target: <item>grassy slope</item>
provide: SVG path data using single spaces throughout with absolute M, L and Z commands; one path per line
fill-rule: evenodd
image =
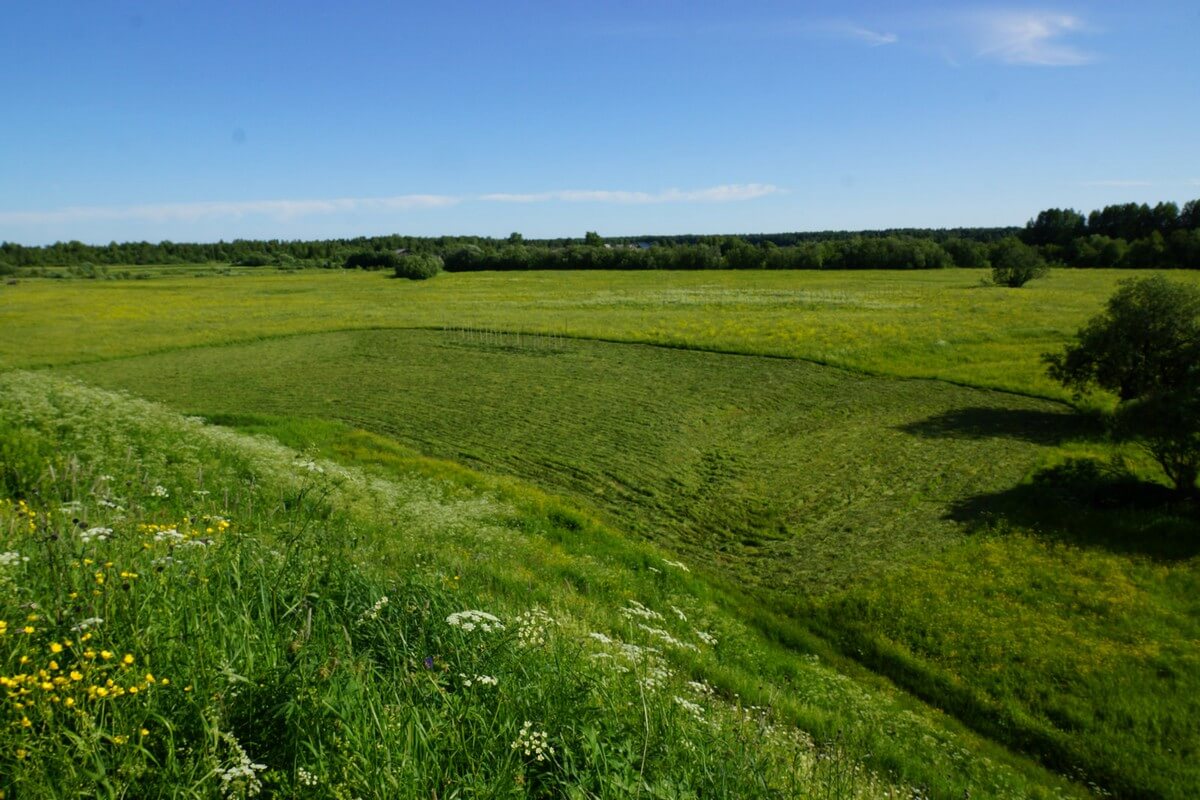
M 32 559 L 3 566 L 10 590 L 0 602 L 11 635 L 0 637 L 0 673 L 8 676 L 57 658 L 98 687 L 109 674 L 122 686 L 134 679 L 125 667 L 96 665 L 74 643 L 54 652 L 79 617 L 104 616 L 91 647 L 131 652 L 137 675 L 152 669 L 163 686 L 109 700 L 82 699 L 72 711 L 42 698 L 17 708 L 10 699 L 0 713 L 32 719 L 0 743 L 0 788 L 35 797 L 69 791 L 94 796 L 212 796 L 219 782 L 213 770 L 238 763 L 227 732 L 268 768 L 258 777 L 280 796 L 309 796 L 304 771 L 315 774 L 328 796 L 543 796 L 616 797 L 879 797 L 892 788 L 855 767 L 847 755 L 854 752 L 938 797 L 1074 796 L 1072 787 L 907 703 L 898 693 L 849 680 L 817 659 L 765 640 L 727 607 L 731 601 L 645 547 L 626 541 L 542 496 L 400 451 L 392 444 L 325 423 L 272 425 L 279 437 L 322 441 L 343 459 L 371 461 L 369 474 L 190 421 L 150 405 L 32 375 L 0 374 L 0 491 L 34 499 L 30 521 L 10 507 L 0 508 L 0 550 L 17 550 Z M 482 604 L 518 628 L 517 612 L 541 605 L 557 620 L 547 646 L 523 650 L 511 635 L 489 646 L 446 625 L 445 613 Z M 660 648 L 654 662 L 675 672 L 645 685 L 647 663 L 623 674 L 589 655 L 605 651 L 590 630 Z M 511 751 L 523 719 L 549 732 L 556 756 L 543 765 Z M 637 625 L 636 600 L 663 613 L 651 623 L 698 645 L 687 649 Z M 157 540 L 141 523 L 168 525 L 212 545 L 192 549 Z M 233 529 L 205 534 L 186 520 L 204 513 L 228 516 Z M 84 542 L 70 515 L 113 529 L 109 541 Z M 495 693 L 461 685 L 462 670 L 500 676 Z M 32 634 L 18 634 L 30 600 L 40 603 Z M 709 679 L 716 695 L 688 694 L 687 679 Z M 787 733 L 796 722 L 820 738 L 817 748 Z M 705 722 L 672 698 L 695 697 Z M 370 608 L 384 593 L 392 597 L 376 623 Z M 75 694 L 67 684 L 49 693 Z
M 168 278 L 144 281 L 22 281 L 17 287 L 0 286 L 0 366 L 39 366 L 297 333 L 353 328 L 469 325 L 797 357 L 886 374 L 929 377 L 1059 397 L 1062 392 L 1044 377 L 1037 355 L 1061 346 L 1129 273 L 1110 270 L 1060 271 L 1022 290 L 980 289 L 982 271 L 952 270 L 931 272 L 707 272 L 661 273 L 599 272 L 444 275 L 422 284 L 390 280 L 377 273 L 315 271 L 285 275 L 272 272 L 229 278 Z M 1173 273 L 1179 280 L 1198 281 L 1197 273 Z

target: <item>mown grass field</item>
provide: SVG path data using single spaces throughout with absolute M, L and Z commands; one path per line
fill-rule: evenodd
M 1192 797 L 1200 785 L 1200 617 L 1195 516 L 1155 498 L 1156 471 L 1133 451 L 1114 451 L 1094 424 L 1054 401 L 1064 395 L 1042 375 L 1039 353 L 1058 348 L 1101 304 L 1124 273 L 1063 271 L 1020 291 L 979 288 L 980 273 L 596 273 L 445 276 L 419 285 L 374 275 L 313 273 L 126 282 L 28 281 L 0 289 L 0 325 L 15 333 L 0 343 L 4 365 L 58 366 L 71 374 L 314 448 L 345 462 L 433 469 L 427 455 L 507 477 L 522 492 L 544 489 L 623 533 L 639 536 L 707 574 L 729 613 L 785 646 L 762 671 L 782 676 L 788 650 L 863 663 L 1001 744 L 1124 797 Z M 1073 459 L 1127 459 L 1137 478 L 1031 478 L 1036 468 Z M 939 763 L 937 796 L 1002 794 Z M 907 751 L 877 759 L 912 783 L 913 753 Z M 931 377 L 1049 397 L 1041 399 L 909 377 Z M 840 725 L 833 711 L 792 718 Z M 873 680 L 846 661 L 841 667 L 868 684 Z M 850 366 L 849 373 L 794 358 Z M 885 750 L 878 739 L 859 752 Z
M 948 504 L 1007 488 L 1023 477 L 1053 442 L 1080 430 L 1078 418 L 1053 403 L 922 380 L 896 381 L 787 360 L 586 341 L 431 331 L 358 331 L 290 337 L 240 345 L 195 349 L 73 367 L 68 372 L 90 383 L 133 391 L 193 413 L 226 415 L 250 412 L 297 417 L 330 418 L 389 437 L 429 455 L 516 477 L 578 501 L 626 531 L 666 544 L 690 559 L 715 563 L 727 578 L 806 596 L 851 584 L 917 557 L 926 558 L 959 538 L 958 525 L 944 517 Z

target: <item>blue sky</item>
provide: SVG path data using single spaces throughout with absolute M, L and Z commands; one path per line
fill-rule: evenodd
M 1200 3 L 1185 2 L 1002 4 L 584 2 L 545 2 L 13 3 L 0 10 L 0 92 L 6 113 L 0 129 L 0 240 L 20 242 L 334 237 L 388 233 L 559 236 L 773 231 L 1022 224 L 1043 207 L 1070 205 L 1085 211 L 1109 203 L 1200 198 Z

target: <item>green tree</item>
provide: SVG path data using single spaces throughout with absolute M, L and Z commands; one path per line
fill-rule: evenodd
M 585 233 L 584 244 L 590 246 L 603 246 L 603 240 L 597 232 L 593 231 L 589 231 Z
M 1031 280 L 1042 277 L 1047 274 L 1049 268 L 1044 259 L 1036 249 L 1025 244 L 1015 237 L 1008 237 L 999 241 L 993 246 L 990 259 L 992 266 L 992 279 L 995 284 L 1015 288 L 1022 287 Z
M 1029 245 L 1055 245 L 1064 247 L 1072 241 L 1085 233 L 1087 222 L 1083 215 L 1072 209 L 1048 209 L 1039 213 L 1037 218 L 1028 222 L 1021 238 Z
M 1115 432 L 1122 438 L 1142 444 L 1161 465 L 1179 493 L 1195 496 L 1197 474 L 1200 469 L 1200 288 L 1155 276 L 1122 282 L 1107 304 L 1105 311 L 1088 322 L 1064 352 L 1044 355 L 1050 376 L 1080 394 L 1095 386 L 1115 393 L 1121 401 L 1115 417 Z

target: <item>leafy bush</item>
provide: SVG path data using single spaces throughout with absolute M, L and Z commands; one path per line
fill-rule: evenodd
M 1047 274 L 1049 267 L 1036 249 L 1025 244 L 1015 237 L 1009 237 L 1000 241 L 993 247 L 991 257 L 993 283 L 1014 288 L 1022 287 L 1031 280 L 1042 277 Z
M 396 278 L 407 278 L 413 280 L 423 280 L 433 277 L 442 271 L 443 262 L 440 257 L 430 254 L 410 254 L 397 259 L 394 269 Z

